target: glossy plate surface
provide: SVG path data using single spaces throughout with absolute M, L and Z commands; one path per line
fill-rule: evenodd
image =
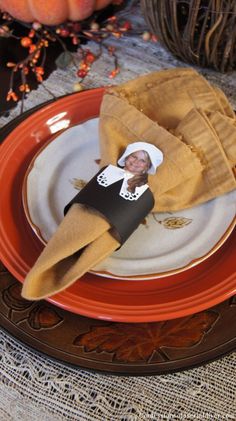
M 176 275 L 146 281 L 132 282 L 116 279 L 104 278 L 91 274 L 87 274 L 65 291 L 54 296 L 49 301 L 69 311 L 91 317 L 114 321 L 137 322 L 165 320 L 184 316 L 208 308 L 232 296 L 236 290 L 236 273 L 235 269 L 236 249 L 236 235 L 235 230 L 226 242 L 216 253 L 199 265 Z M 1 200 L 0 205 L 0 248 L 2 261 L 18 280 L 23 281 L 26 275 L 38 256 L 43 246 L 27 222 L 22 203 L 22 185 L 27 168 L 38 150 L 53 137 L 47 121 L 63 112 L 72 126 L 98 115 L 104 89 L 97 89 L 73 95 L 57 100 L 54 104 L 47 105 L 29 117 L 14 129 L 7 137 L 1 148 L 0 175 Z
M 93 272 L 101 276 L 116 277 L 124 279 L 150 279 L 154 277 L 161 277 L 180 272 L 198 264 L 216 251 L 226 240 L 235 226 L 236 202 L 236 190 L 199 206 L 173 213 L 151 213 L 122 247 L 94 268 Z M 23 203 L 27 218 L 29 222 L 39 239 L 46 244 L 56 230 L 63 217 L 63 210 L 66 205 L 89 180 L 98 172 L 100 159 L 98 118 L 88 120 L 83 123 L 67 129 L 42 148 L 31 163 L 24 180 L 23 191 Z M 57 128 L 58 123 L 55 119 L 51 119 Z

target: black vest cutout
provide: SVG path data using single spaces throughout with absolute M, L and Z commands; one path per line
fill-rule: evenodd
M 97 173 L 75 197 L 68 203 L 64 209 L 64 214 L 65 216 L 69 209 L 74 203 L 79 203 L 93 208 L 100 212 L 109 222 L 116 232 L 117 233 L 113 233 L 120 243 L 123 244 L 143 220 L 152 209 L 154 205 L 154 197 L 150 189 L 146 189 L 142 195 L 136 200 L 131 201 L 123 198 L 119 194 L 123 180 L 122 179 L 106 187 L 99 185 L 97 181 L 97 176 L 107 167 L 104 167 Z

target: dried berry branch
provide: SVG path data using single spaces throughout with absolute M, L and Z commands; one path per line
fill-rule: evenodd
M 156 39 L 144 29 L 134 29 L 129 21 L 127 20 L 124 12 L 121 16 L 111 16 L 99 23 L 99 16 L 92 17 L 83 22 L 74 22 L 68 21 L 61 25 L 53 27 L 48 27 L 38 22 L 34 22 L 31 24 L 20 22 L 14 19 L 6 13 L 2 13 L 0 16 L 2 23 L 0 26 L 0 37 L 13 37 L 26 51 L 26 55 L 23 59 L 16 63 L 12 62 L 7 62 L 7 67 L 11 68 L 11 73 L 6 101 L 16 101 L 21 100 L 21 112 L 23 112 L 24 105 L 24 101 L 31 88 L 29 80 L 29 75 L 33 73 L 40 84 L 55 98 L 54 94 L 47 89 L 43 83 L 45 71 L 45 63 L 47 55 L 47 46 L 57 43 L 62 47 L 62 52 L 55 62 L 58 68 L 65 69 L 71 62 L 75 67 L 79 80 L 75 85 L 73 89 L 79 91 L 83 89 L 82 83 L 88 74 L 94 62 L 101 56 L 104 49 L 110 54 L 114 61 L 114 67 L 107 77 L 114 78 L 120 71 L 118 60 L 115 51 L 115 47 L 106 45 L 106 40 L 111 37 L 118 38 L 125 36 L 142 36 L 145 41 Z M 83 45 L 85 42 L 91 40 L 99 46 L 99 50 L 96 55 Z M 19 36 L 14 33 L 14 23 L 16 22 L 29 32 L 23 36 Z M 72 46 L 77 47 L 77 56 L 71 53 L 67 46 L 69 41 Z M 14 77 L 19 71 L 21 82 L 18 86 L 14 86 Z M 117 0 L 120 5 L 124 0 Z M 132 1 L 129 7 L 133 7 Z M 80 57 L 78 63 L 76 57 Z

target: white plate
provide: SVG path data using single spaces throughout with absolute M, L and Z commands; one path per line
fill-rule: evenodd
M 150 279 L 154 277 L 162 277 L 180 272 L 200 263 L 214 253 L 226 240 L 235 226 L 236 200 L 236 192 L 234 191 L 197 207 L 173 213 L 160 213 L 150 214 L 146 219 L 145 225 L 140 225 L 120 250 L 92 269 L 99 275 L 125 279 Z M 99 152 L 98 119 L 96 118 L 68 129 L 56 137 L 38 153 L 32 162 L 26 175 L 23 188 L 23 198 L 24 208 L 29 222 L 35 232 L 45 245 L 57 228 L 63 217 L 63 210 L 65 206 L 77 193 L 79 188 L 91 178 L 99 169 Z

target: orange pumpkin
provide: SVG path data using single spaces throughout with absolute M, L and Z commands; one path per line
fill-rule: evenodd
M 112 2 L 114 0 L 0 0 L 0 9 L 7 12 L 15 18 L 24 22 L 30 22 L 37 21 L 46 25 L 57 25 L 67 20 L 76 21 L 80 21 L 87 18 L 96 10 L 102 9 Z

